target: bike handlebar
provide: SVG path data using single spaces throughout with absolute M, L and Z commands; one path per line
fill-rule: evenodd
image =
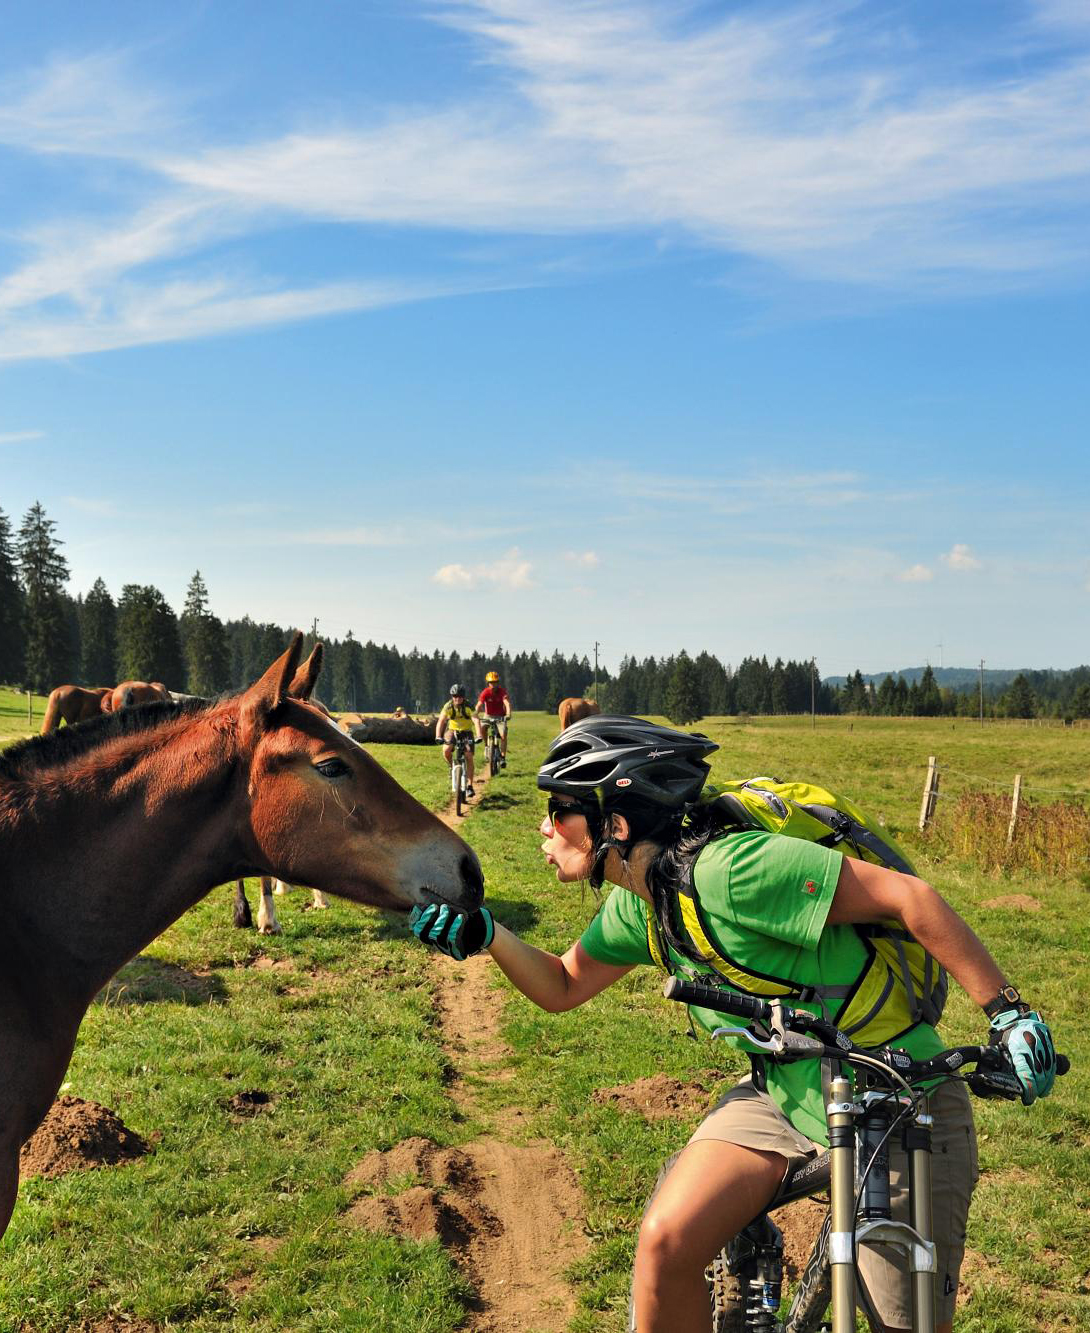
M 666 998 L 755 1022 L 768 1024 L 779 1013 L 786 1039 L 783 1050 L 774 1053 L 788 1059 L 831 1057 L 850 1061 L 853 1055 L 864 1055 L 883 1064 L 908 1082 L 956 1076 L 964 1064 L 973 1063 L 981 1066 L 965 1077 L 976 1095 L 1014 1098 L 1020 1095 L 1020 1088 L 1004 1048 L 997 1046 L 965 1046 L 948 1049 L 925 1061 L 915 1061 L 905 1052 L 887 1047 L 870 1050 L 856 1046 L 832 1024 L 805 1011 L 772 1004 L 764 999 L 673 976 L 664 982 L 663 993 Z M 1060 1077 L 1068 1072 L 1071 1063 L 1065 1055 L 1056 1054 L 1056 1072 Z M 818 1040 L 800 1039 L 795 1035 L 807 1032 L 815 1034 Z

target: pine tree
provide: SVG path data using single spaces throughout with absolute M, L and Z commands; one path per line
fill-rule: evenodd
M 1024 674 L 1019 673 L 1011 684 L 1004 701 L 1006 714 L 1010 717 L 1027 719 L 1035 717 L 1037 713 L 1037 704 L 1035 696 Z
M 117 619 L 116 605 L 103 580 L 99 576 L 82 603 L 80 611 L 81 649 L 81 662 L 80 673 L 82 681 L 89 686 L 109 685 L 115 682 Z
M 702 715 L 700 707 L 698 674 L 695 665 L 683 649 L 675 661 L 666 690 L 665 711 L 667 718 L 676 725 L 686 725 L 698 721 Z
M 69 573 L 67 562 L 59 549 L 62 544 L 54 535 L 55 523 L 48 519 L 40 503 L 36 501 L 24 518 L 17 540 L 18 562 L 24 595 L 25 677 L 30 688 L 44 694 L 73 675 L 68 614 L 61 596 Z
M 231 657 L 226 634 L 222 622 L 208 610 L 208 592 L 199 570 L 196 570 L 188 587 L 182 616 L 178 628 L 186 670 L 186 691 L 204 697 L 212 697 L 224 691 L 229 685 L 231 676 Z
M 919 713 L 924 716 L 939 716 L 942 711 L 942 697 L 932 667 L 928 663 L 921 677 L 919 685 Z
M 17 685 L 22 683 L 24 660 L 24 614 L 23 595 L 18 575 L 10 521 L 4 512 L 0 509 L 0 682 Z
M 152 585 L 127 584 L 123 587 L 117 613 L 117 676 L 119 680 L 131 679 L 160 682 L 175 690 L 184 677 L 177 618 L 161 592 Z

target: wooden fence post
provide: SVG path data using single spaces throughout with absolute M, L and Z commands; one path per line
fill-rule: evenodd
M 1019 774 L 1015 776 L 1011 811 L 1007 837 L 1007 847 L 1009 848 L 1012 844 L 1016 826 L 1020 803 L 1022 778 Z
M 27 695 L 28 717 L 28 727 L 33 727 L 32 716 L 32 695 L 30 689 L 26 691 Z
M 919 819 L 919 830 L 923 831 L 934 812 L 935 801 L 938 791 L 938 773 L 935 756 L 929 756 L 928 768 L 924 786 Z

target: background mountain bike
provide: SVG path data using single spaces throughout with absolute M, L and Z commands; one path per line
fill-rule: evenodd
M 455 799 L 455 812 L 460 816 L 466 803 L 467 773 L 466 755 L 472 748 L 475 740 L 471 732 L 453 732 L 453 740 L 451 764 L 451 781 Z
M 485 739 L 486 755 L 490 776 L 494 777 L 498 772 L 502 763 L 502 737 L 498 718 L 486 717 Z
M 741 1036 L 755 1052 L 777 1060 L 821 1059 L 834 1061 L 827 1114 L 833 1148 L 819 1155 L 791 1160 L 775 1198 L 715 1259 L 706 1272 L 715 1333 L 855 1333 L 856 1294 L 873 1327 L 881 1326 L 858 1277 L 858 1246 L 877 1242 L 908 1254 L 913 1283 L 913 1333 L 934 1333 L 934 1250 L 931 1234 L 931 1130 L 926 1098 L 940 1082 L 961 1079 L 976 1096 L 1019 1100 L 1022 1088 L 1004 1047 L 965 1046 L 948 1049 L 923 1062 L 894 1047 L 859 1048 L 832 1024 L 778 1003 L 672 977 L 663 986 L 666 997 L 750 1020 L 747 1028 L 720 1027 L 712 1036 Z M 783 1235 L 768 1214 L 785 1204 L 829 1189 L 830 1208 L 796 1288 L 786 1320 L 778 1319 L 783 1273 Z M 910 1157 L 910 1227 L 891 1218 L 888 1145 L 894 1133 L 903 1134 Z M 660 1171 L 655 1193 L 675 1162 L 677 1154 Z M 634 1303 L 630 1298 L 628 1330 L 636 1333 Z M 1069 1060 L 1057 1056 L 1057 1074 L 1067 1073 Z M 842 1065 L 855 1070 L 855 1088 Z M 832 1323 L 823 1322 L 832 1301 Z

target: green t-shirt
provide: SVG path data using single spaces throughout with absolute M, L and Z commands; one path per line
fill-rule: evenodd
M 810 842 L 773 833 L 746 830 L 713 840 L 701 851 L 694 866 L 693 883 L 708 933 L 717 948 L 747 970 L 774 976 L 805 986 L 846 986 L 854 982 L 866 960 L 866 951 L 852 925 L 826 925 L 842 862 L 841 853 Z M 597 960 L 614 966 L 653 962 L 648 945 L 647 918 L 652 906 L 629 890 L 614 888 L 580 938 L 585 951 Z M 816 1142 L 827 1142 L 820 1062 L 809 1060 L 783 1065 L 767 1062 L 768 1092 L 794 1126 Z M 934 1028 L 921 1024 L 897 1041 L 916 1058 L 927 1058 L 944 1048 Z M 707 1030 L 735 1022 L 727 1016 L 693 1006 L 690 1010 L 695 1022 Z M 682 970 L 713 972 L 670 950 L 672 963 Z M 792 1005 L 819 1013 L 819 1006 L 791 1001 Z

